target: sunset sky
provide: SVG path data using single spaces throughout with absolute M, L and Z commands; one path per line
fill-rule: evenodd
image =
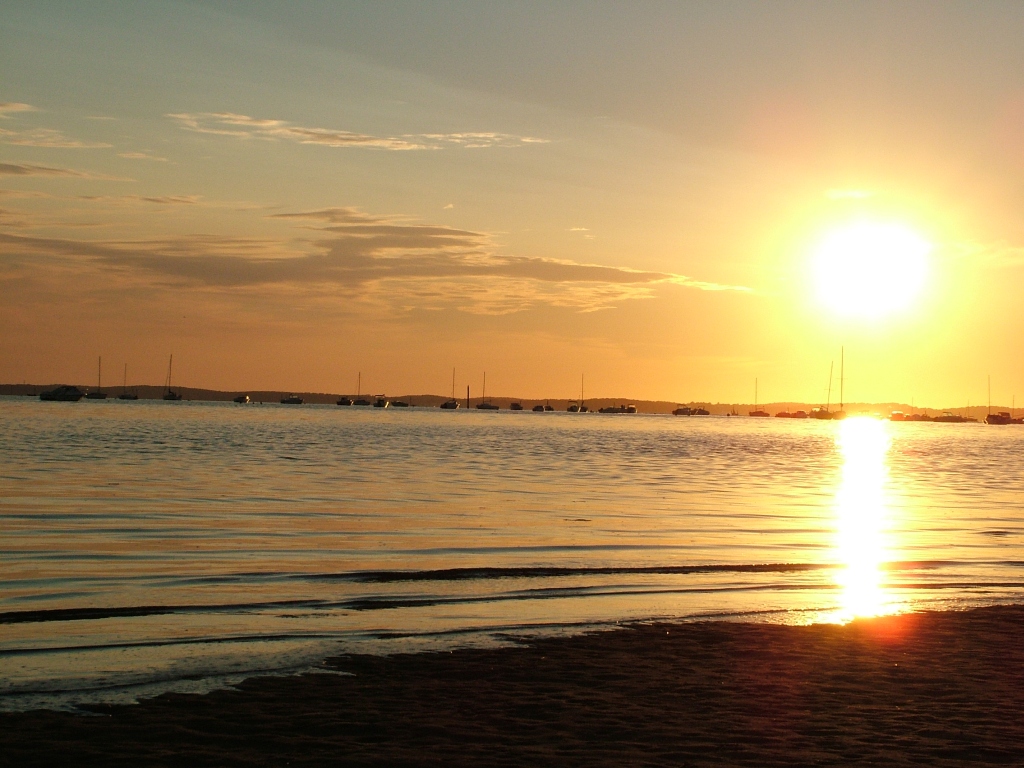
M 757 376 L 762 400 L 824 401 L 830 364 L 845 347 L 847 401 L 914 401 L 938 407 L 984 403 L 989 373 L 995 402 L 1024 401 L 1024 308 L 1024 3 L 953 3 L 299 2 L 48 3 L 4 2 L 0 40 L 0 382 L 92 383 L 99 354 L 113 386 L 128 363 L 130 382 L 160 384 L 172 352 L 178 384 L 233 390 L 353 391 L 360 370 L 365 392 L 446 394 L 455 366 L 460 392 L 487 373 L 489 394 L 528 397 L 574 397 L 585 373 L 588 396 L 751 402 Z M 919 293 L 879 316 L 844 312 L 815 285 L 814 258 L 832 235 L 866 224 L 927 245 Z M 885 253 L 864 253 L 827 280 L 889 290 L 911 281 Z

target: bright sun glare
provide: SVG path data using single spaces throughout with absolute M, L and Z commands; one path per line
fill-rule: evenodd
M 933 246 L 909 228 L 899 224 L 871 222 L 860 222 L 833 230 L 825 236 L 813 254 L 813 271 L 818 298 L 828 307 L 842 316 L 874 320 L 907 308 L 922 291 L 928 272 L 928 256 Z

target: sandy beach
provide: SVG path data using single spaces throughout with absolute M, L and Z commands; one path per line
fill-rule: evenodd
M 47 711 L 0 716 L 0 762 L 4 765 L 780 765 L 1024 764 L 1024 641 L 1024 607 L 996 607 L 963 612 L 929 613 L 806 627 L 717 622 L 641 625 L 574 638 L 542 640 L 511 648 L 376 657 L 354 656 L 331 660 L 329 667 L 352 674 L 252 679 L 235 689 L 202 696 L 165 695 L 135 706 L 101 708 L 91 717 Z

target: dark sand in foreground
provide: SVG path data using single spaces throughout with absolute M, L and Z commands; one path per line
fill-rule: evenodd
M 355 674 L 253 679 L 236 689 L 203 696 L 166 695 L 137 706 L 104 708 L 102 718 L 43 712 L 0 716 L 0 765 L 477 765 L 902 765 L 1024 764 L 1024 607 L 999 607 L 960 613 L 921 614 L 858 622 L 848 626 L 791 627 L 727 623 L 642 626 L 576 638 L 538 641 L 527 647 L 388 657 L 345 657 L 333 665 Z

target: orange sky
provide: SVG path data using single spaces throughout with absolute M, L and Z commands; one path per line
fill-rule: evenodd
M 751 401 L 756 376 L 762 401 L 824 399 L 830 362 L 846 352 L 847 399 L 951 406 L 984 401 L 987 374 L 999 403 L 1024 393 L 1024 362 L 1014 352 L 1024 321 L 1018 296 L 1024 271 L 1024 48 L 1024 9 L 1017 3 L 706 4 L 540 3 L 338 5 L 334 3 L 250 4 L 11 4 L 0 39 L 0 382 L 91 382 L 99 354 L 114 381 L 127 361 L 132 382 L 160 383 L 172 351 L 180 384 L 226 389 L 351 390 L 360 370 L 366 391 L 447 393 L 453 365 L 476 389 L 485 369 L 491 394 L 526 397 L 572 397 L 584 372 L 589 395 L 678 400 Z M 841 318 L 814 296 L 809 267 L 815 243 L 836 227 L 863 220 L 899 223 L 933 244 L 922 296 L 903 311 L 872 321 Z

